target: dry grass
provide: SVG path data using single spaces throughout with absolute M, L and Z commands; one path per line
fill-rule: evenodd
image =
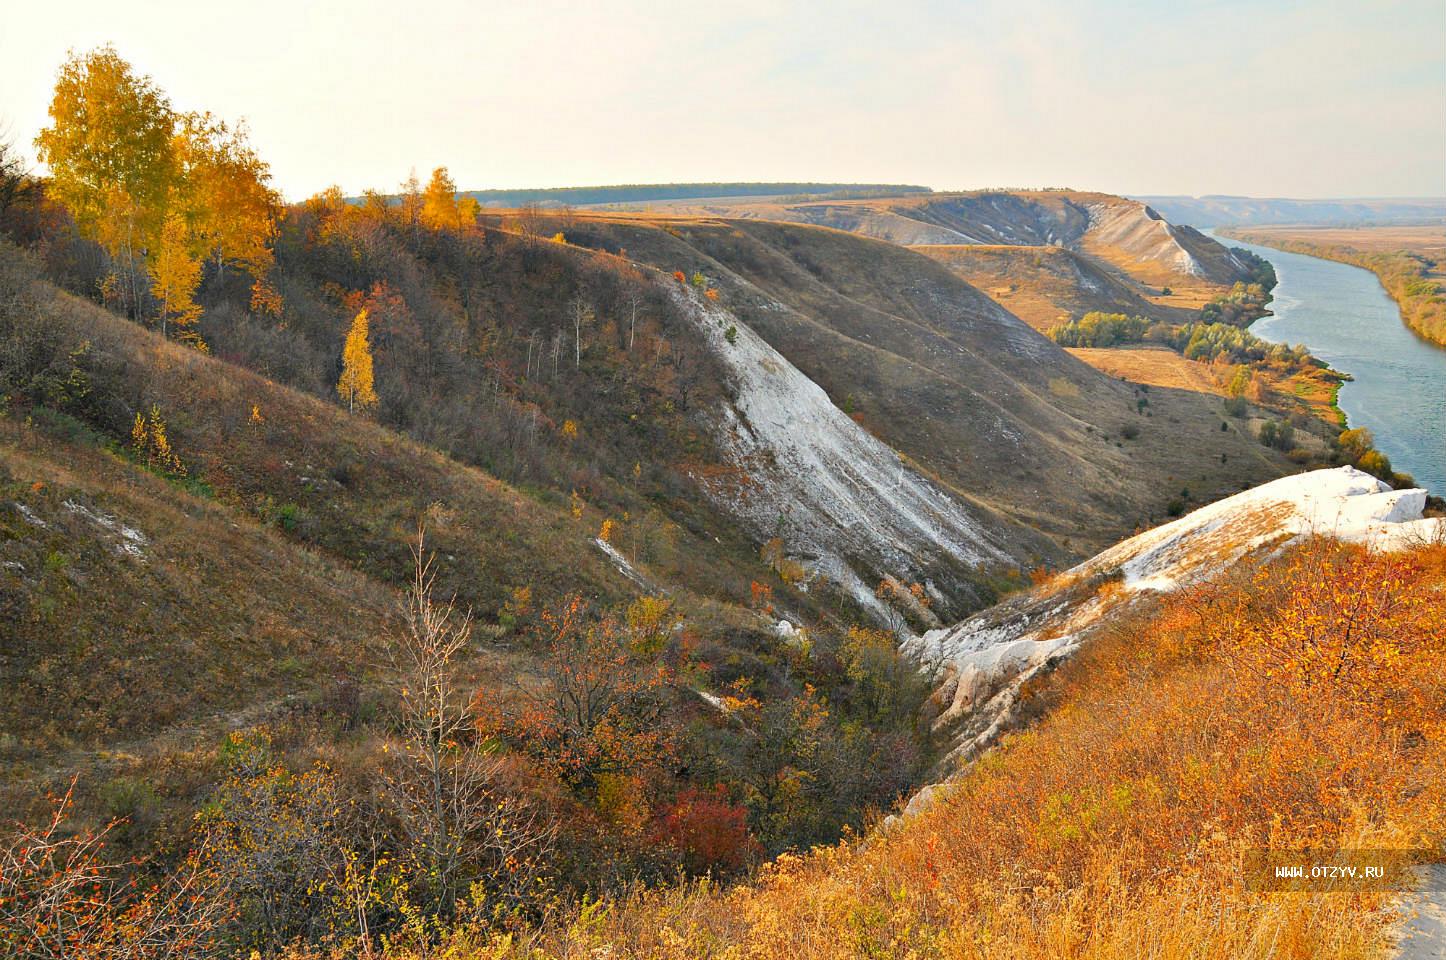
M 1387 944 L 1391 896 L 1380 892 L 1257 893 L 1246 884 L 1246 859 L 1250 848 L 1396 849 L 1387 866 L 1399 880 L 1411 859 L 1408 849 L 1436 849 L 1446 838 L 1446 694 L 1446 614 L 1438 601 L 1446 579 L 1446 549 L 1428 547 L 1403 560 L 1320 543 L 1293 553 L 1270 567 L 1239 572 L 1226 585 L 1173 599 L 1144 622 L 1123 623 L 1095 641 L 1041 693 L 1052 706 L 1035 728 L 1012 737 L 959 781 L 951 794 L 889 835 L 774 862 L 754 883 L 726 892 L 702 886 L 640 894 L 627 903 L 589 912 L 527 944 L 490 944 L 476 930 L 453 943 L 453 956 L 1100 958 L 1174 959 L 1379 957 Z M 1351 667 L 1328 680 L 1318 669 L 1343 651 Z M 1305 657 L 1294 640 L 1310 637 Z
M 1229 366 L 1221 367 L 1189 360 L 1168 348 L 1146 345 L 1104 348 L 1070 348 L 1066 351 L 1108 375 L 1155 387 L 1189 391 L 1223 397 L 1228 395 L 1227 386 L 1235 368 Z M 1315 368 L 1287 372 L 1261 363 L 1251 369 L 1265 386 L 1267 406 L 1288 413 L 1297 408 L 1305 410 L 1331 424 L 1338 422 L 1338 412 L 1334 405 L 1338 381 Z
M 1186 359 L 1175 351 L 1162 347 L 1113 347 L 1109 348 L 1069 348 L 1067 352 L 1107 374 L 1154 387 L 1162 387 L 1225 396 L 1225 387 L 1211 373 L 1212 368 L 1208 365 Z

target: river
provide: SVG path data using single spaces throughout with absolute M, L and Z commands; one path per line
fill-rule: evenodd
M 1278 282 L 1270 308 L 1274 315 L 1257 320 L 1249 329 L 1265 340 L 1307 345 L 1311 353 L 1355 379 L 1342 385 L 1338 400 L 1352 427 L 1369 427 L 1379 449 L 1389 457 L 1395 470 L 1412 474 L 1419 485 L 1439 496 L 1446 496 L 1446 350 L 1425 343 L 1405 326 L 1395 305 L 1371 272 L 1357 267 L 1244 242 L 1226 237 L 1216 238 L 1228 246 L 1242 247 L 1267 259 L 1275 266 Z

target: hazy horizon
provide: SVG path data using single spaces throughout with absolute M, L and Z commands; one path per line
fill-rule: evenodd
M 108 43 L 167 91 L 177 109 L 209 109 L 227 120 L 245 119 L 278 187 L 295 201 L 335 183 L 351 195 L 368 188 L 393 190 L 409 173 L 446 165 L 461 189 L 514 189 L 637 183 L 800 181 L 910 183 L 946 190 L 1004 186 L 1062 186 L 1127 194 L 1312 199 L 1438 198 L 1446 195 L 1446 25 L 1435 0 L 1399 0 L 1363 12 L 1342 0 L 1320 4 L 1217 2 L 1182 11 L 1164 3 L 964 3 L 847 4 L 845 10 L 747 2 L 722 10 L 646 1 L 577 10 L 563 3 L 471 7 L 448 1 L 400 20 L 392 6 L 370 0 L 346 11 L 265 1 L 218 24 L 199 23 L 187 6 L 163 1 L 116 7 L 86 2 L 16 11 L 0 41 L 0 124 L 30 158 L 65 53 Z

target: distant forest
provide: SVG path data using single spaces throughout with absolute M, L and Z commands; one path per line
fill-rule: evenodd
M 795 195 L 832 195 L 929 193 L 931 188 L 916 185 L 780 182 L 762 183 L 718 182 L 714 183 L 643 184 L 537 189 L 464 191 L 458 196 L 475 198 L 483 206 L 514 207 L 532 203 L 547 205 L 585 205 L 725 197 Z

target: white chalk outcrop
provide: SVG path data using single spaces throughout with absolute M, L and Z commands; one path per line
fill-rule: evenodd
M 1427 496 L 1425 490 L 1394 490 L 1373 476 L 1348 466 L 1284 477 L 1201 508 L 1177 520 L 1129 538 L 1054 578 L 1049 585 L 1009 600 L 949 628 L 931 631 L 905 644 L 905 650 L 931 670 L 937 681 L 935 730 L 950 730 L 955 744 L 940 771 L 947 776 L 987 747 L 1012 723 L 1018 691 L 1030 679 L 1070 654 L 1109 611 L 1117 611 L 1139 598 L 1201 582 L 1250 557 L 1265 556 L 1305 537 L 1321 534 L 1387 551 L 1446 540 L 1446 518 L 1422 518 Z
M 1009 560 L 1003 543 L 968 508 L 908 467 L 894 450 L 868 433 L 832 402 L 824 390 L 728 310 L 676 285 L 670 285 L 671 296 L 696 322 L 710 346 L 726 367 L 734 397 L 720 412 L 716 427 L 721 445 L 742 473 L 740 482 L 699 479 L 716 502 L 747 521 L 761 537 L 781 536 L 788 550 L 811 570 L 853 595 L 865 607 L 885 615 L 872 587 L 886 574 L 913 581 L 935 559 L 966 565 Z

